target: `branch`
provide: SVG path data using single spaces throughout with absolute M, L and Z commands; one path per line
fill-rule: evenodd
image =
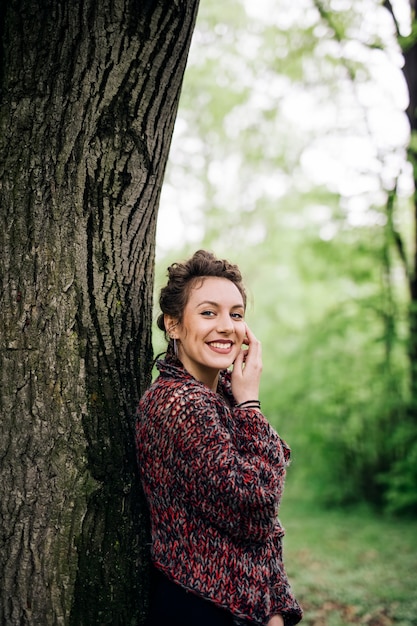
M 397 196 L 397 185 L 395 185 L 394 189 L 389 193 L 387 202 L 387 206 L 388 226 L 393 238 L 395 247 L 399 255 L 401 261 L 403 265 L 407 280 L 410 284 L 411 275 L 404 243 L 402 236 L 394 226 L 393 217 L 394 203 Z

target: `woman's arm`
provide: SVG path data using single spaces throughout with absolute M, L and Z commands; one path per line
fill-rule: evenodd
M 184 389 L 173 398 L 170 409 L 159 423 L 159 436 L 170 443 L 164 452 L 165 464 L 170 468 L 171 476 L 184 494 L 184 501 L 197 509 L 214 524 L 226 530 L 235 537 L 262 541 L 275 529 L 279 502 L 282 492 L 287 460 L 281 441 L 262 414 L 251 411 L 240 411 L 232 417 L 239 420 L 239 442 L 238 446 L 220 418 L 217 408 L 214 404 L 211 392 L 203 393 L 200 385 Z

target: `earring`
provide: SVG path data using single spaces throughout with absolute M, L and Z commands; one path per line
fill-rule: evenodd
M 176 338 L 171 335 L 170 334 L 170 339 L 171 339 L 173 343 L 173 348 L 174 354 L 177 358 L 178 356 L 178 349 L 177 342 Z

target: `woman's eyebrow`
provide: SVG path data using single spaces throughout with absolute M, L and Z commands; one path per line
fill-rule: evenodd
M 218 302 L 212 301 L 204 301 L 197 304 L 197 307 L 209 305 L 210 306 L 218 307 L 221 306 Z M 244 305 L 240 303 L 238 304 L 232 305 L 231 309 L 241 308 L 242 310 L 244 307 Z

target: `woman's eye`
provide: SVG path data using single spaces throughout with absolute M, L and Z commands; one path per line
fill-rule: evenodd
M 237 319 L 239 320 L 243 319 L 243 315 L 240 313 L 232 313 L 231 316 L 233 319 Z
M 209 310 L 205 311 L 203 311 L 200 313 L 204 316 L 213 316 L 214 314 L 214 312 Z

